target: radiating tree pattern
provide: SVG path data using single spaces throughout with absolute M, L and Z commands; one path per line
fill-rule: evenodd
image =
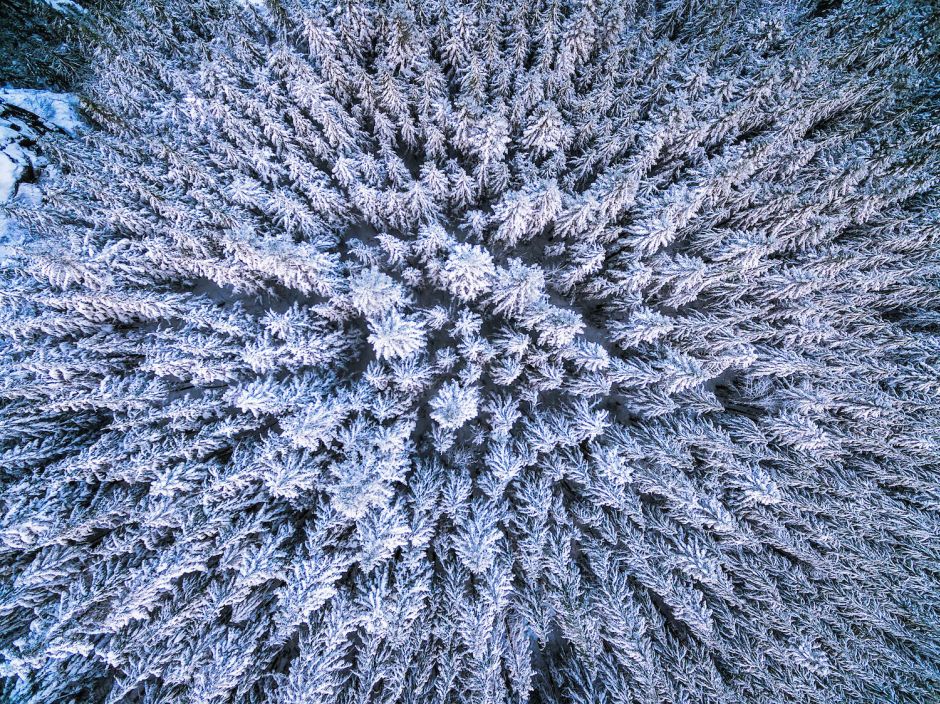
M 133 0 L 72 16 L 89 71 L 79 87 L 85 127 L 76 134 L 44 133 L 42 197 L 3 206 L 25 237 L 0 268 L 0 701 L 21 703 L 258 704 L 764 704 L 935 702 L 940 692 L 940 6 L 927 2 L 763 0 L 336 0 Z

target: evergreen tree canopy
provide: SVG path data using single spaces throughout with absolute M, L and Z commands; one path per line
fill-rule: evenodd
M 132 0 L 69 10 L 74 47 L 43 57 L 83 55 L 88 64 L 78 84 L 84 127 L 29 133 L 45 159 L 36 197 L 14 197 L 2 208 L 23 239 L 3 250 L 0 289 L 0 701 L 28 703 L 244 704 L 764 704 L 937 702 L 940 679 L 940 7 L 921 0 L 505 0 Z

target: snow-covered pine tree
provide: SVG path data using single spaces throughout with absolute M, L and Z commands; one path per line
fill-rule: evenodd
M 36 197 L 2 206 L 26 241 L 3 250 L 0 301 L 0 700 L 14 702 L 196 702 L 677 703 L 936 702 L 940 656 L 940 180 L 940 11 L 929 2 L 533 0 L 466 4 L 455 0 L 131 0 L 92 4 L 69 21 L 77 42 L 45 55 L 86 56 L 79 86 L 85 128 L 35 137 L 47 162 Z

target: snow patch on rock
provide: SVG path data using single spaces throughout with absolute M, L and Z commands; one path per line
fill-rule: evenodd
M 12 247 L 23 241 L 23 232 L 12 223 L 3 206 L 14 199 L 36 203 L 41 199 L 41 191 L 35 183 L 23 183 L 24 178 L 37 175 L 45 164 L 45 160 L 37 154 L 34 145 L 40 131 L 59 129 L 70 135 L 75 135 L 80 129 L 82 124 L 78 114 L 78 98 L 72 94 L 9 87 L 0 89 L 0 265 L 7 261 Z M 11 106 L 26 112 L 35 118 L 7 109 Z
M 87 11 L 82 6 L 73 0 L 43 0 L 44 3 L 56 11 L 66 15 L 70 14 L 75 15 L 83 14 Z
M 78 100 L 75 95 L 67 93 L 61 93 L 39 90 L 12 88 L 2 88 L 0 92 L 0 102 L 28 111 L 37 117 L 48 127 L 61 129 L 69 134 L 73 135 L 81 128 L 81 123 L 78 113 Z

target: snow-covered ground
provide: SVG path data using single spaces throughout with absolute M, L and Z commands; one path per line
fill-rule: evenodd
M 23 89 L 7 87 L 0 89 L 0 108 L 11 105 L 31 113 L 37 117 L 49 128 L 58 128 L 70 134 L 74 134 L 80 127 L 81 123 L 77 112 L 78 100 L 75 95 L 67 93 L 58 93 L 42 90 Z
M 58 129 L 73 136 L 81 128 L 77 97 L 71 94 L 28 89 L 7 87 L 0 90 L 0 263 L 5 262 L 10 245 L 21 241 L 22 233 L 11 223 L 3 205 L 15 199 L 37 202 L 41 196 L 36 180 L 45 164 L 43 157 L 37 153 L 36 142 L 41 132 Z
M 53 9 L 64 14 L 81 14 L 87 11 L 80 5 L 80 4 L 71 0 L 42 0 Z

